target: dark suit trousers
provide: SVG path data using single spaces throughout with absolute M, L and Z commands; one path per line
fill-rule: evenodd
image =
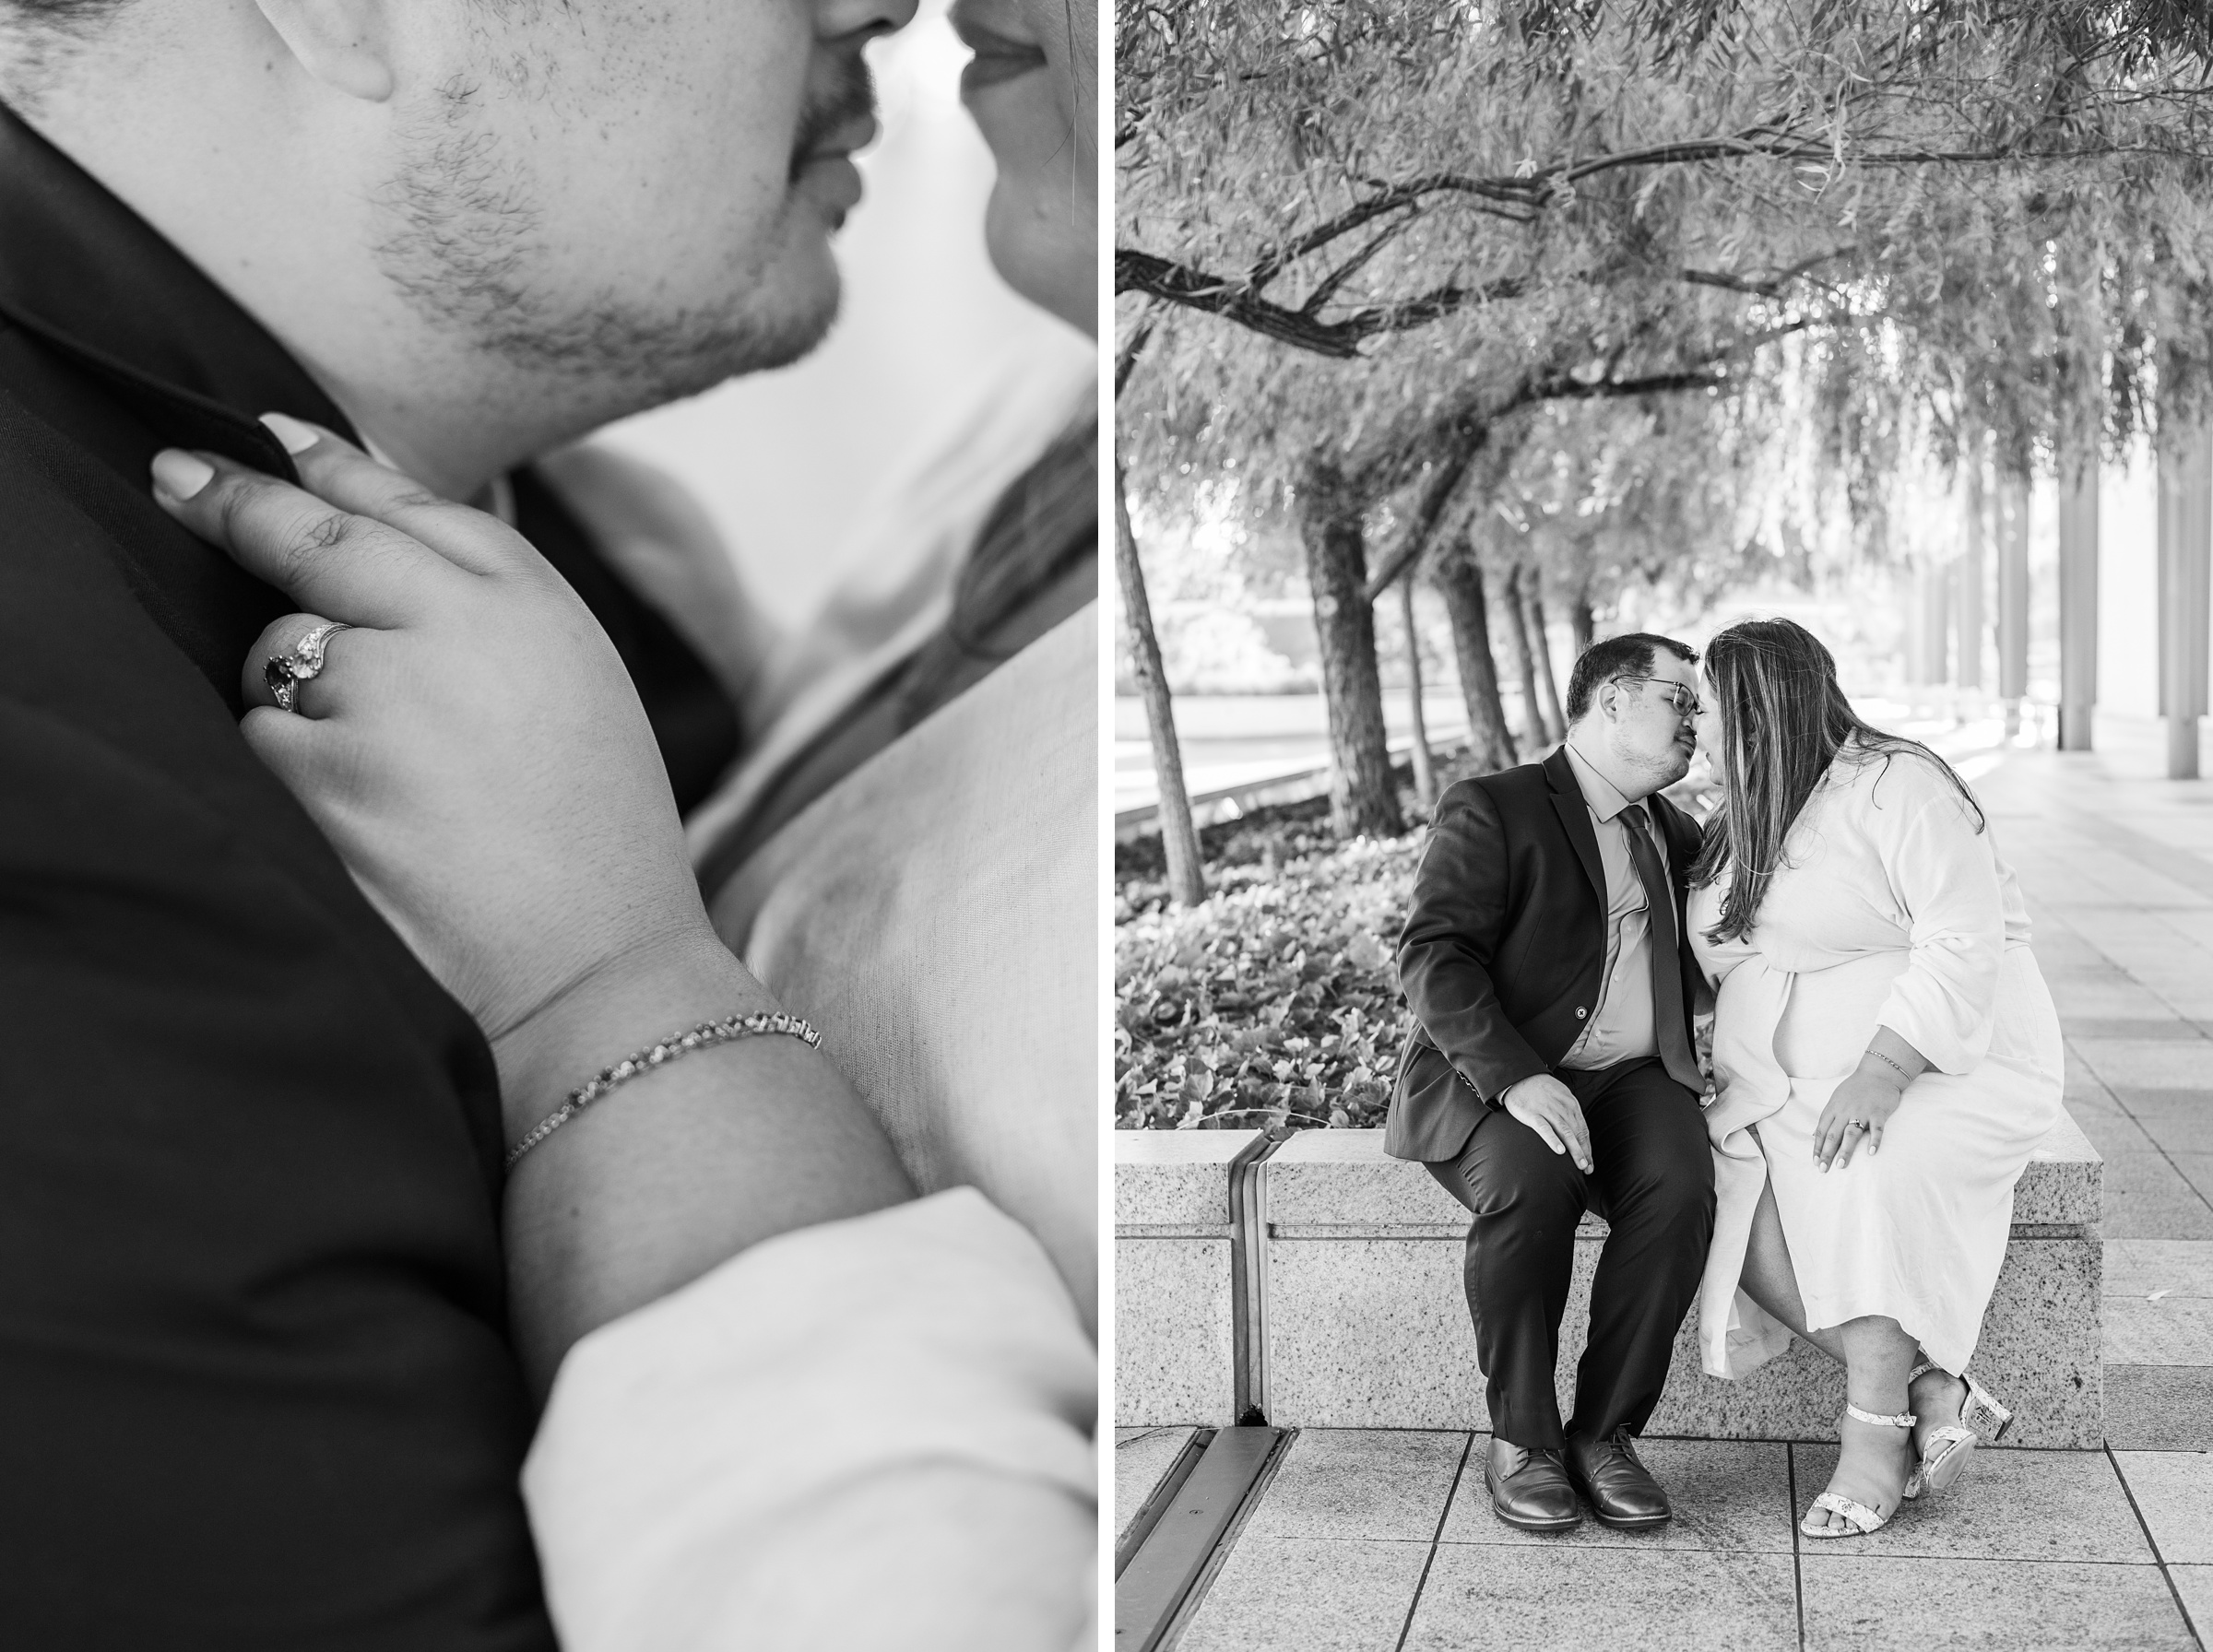
M 1456 1160 L 1428 1163 L 1427 1169 L 1473 1216 L 1466 1249 L 1465 1283 L 1495 1435 L 1527 1448 L 1560 1448 L 1567 1434 L 1604 1439 L 1621 1428 L 1639 1434 L 1662 1395 L 1676 1332 L 1695 1299 L 1712 1233 L 1715 1208 L 1710 1150 L 1696 1096 L 1669 1078 L 1656 1056 L 1591 1071 L 1555 1069 L 1581 1103 L 1591 1139 L 1593 1173 L 1589 1178 L 1527 1126 L 1503 1110 L 1485 1112 Z M 1568 1294 L 1576 1229 L 1587 1205 L 1611 1222 L 1593 1283 L 1590 1337 L 1577 1375 L 1574 1417 L 1563 1428 L 1554 1388 L 1559 1330 Z

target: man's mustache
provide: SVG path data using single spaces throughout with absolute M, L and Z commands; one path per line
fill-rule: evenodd
M 792 171 L 794 174 L 843 127 L 872 119 L 876 109 L 871 74 L 865 62 L 856 55 L 842 60 L 834 83 L 819 93 L 811 92 L 802 110 L 793 151 Z

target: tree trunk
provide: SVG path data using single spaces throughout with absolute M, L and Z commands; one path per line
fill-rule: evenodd
M 1523 709 L 1523 732 L 1533 756 L 1547 743 L 1547 732 L 1539 705 L 1534 655 L 1531 643 L 1521 601 L 1521 584 L 1522 570 L 1517 565 L 1509 569 L 1500 581 L 1500 606 L 1506 617 L 1508 631 L 1515 649 Z
M 1546 631 L 1546 621 L 1534 571 L 1530 570 L 1524 585 L 1529 630 L 1536 658 L 1538 686 L 1542 692 L 1547 743 L 1557 743 L 1565 738 L 1566 727 Z
M 1580 594 L 1569 608 L 1569 620 L 1575 652 L 1578 658 L 1592 645 L 1595 640 L 1593 615 L 1586 595 Z
M 1371 606 L 1367 597 L 1362 502 L 1327 460 L 1309 459 L 1298 492 L 1297 511 L 1310 583 L 1335 770 L 1331 791 L 1333 829 L 1340 837 L 1396 834 L 1403 829 L 1388 753 Z
M 1425 814 L 1433 809 L 1436 799 L 1436 787 L 1424 710 L 1420 641 L 1414 609 L 1414 570 L 1410 565 L 1400 584 L 1401 608 L 1406 634 L 1409 675 L 1413 773 L 1417 798 Z
M 1184 905 L 1199 904 L 1206 896 L 1200 846 L 1184 781 L 1171 702 L 1126 502 L 1123 468 L 1116 464 L 1116 560 L 1124 608 L 1130 636 L 1133 668 L 1142 696 L 1159 793 L 1158 810 L 1172 899 Z
M 1489 637 L 1486 605 L 1481 572 L 1464 536 L 1437 557 L 1429 576 L 1443 599 L 1450 623 L 1461 685 L 1469 722 L 1471 756 L 1479 773 L 1490 773 L 1511 766 L 1517 761 L 1506 725 Z

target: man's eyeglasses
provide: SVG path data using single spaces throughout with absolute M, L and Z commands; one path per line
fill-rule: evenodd
M 1627 683 L 1657 683 L 1663 688 L 1671 705 L 1678 715 L 1686 718 L 1698 716 L 1702 710 L 1702 703 L 1694 690 L 1678 682 L 1649 677 L 1629 677 L 1624 676 L 1613 680 Z

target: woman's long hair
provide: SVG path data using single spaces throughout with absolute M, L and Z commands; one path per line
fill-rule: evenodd
M 1811 632 L 1789 620 L 1745 620 L 1716 634 L 1705 654 L 1705 669 L 1722 716 L 1723 801 L 1708 821 L 1690 881 L 1704 887 L 1734 865 L 1734 876 L 1709 940 L 1718 943 L 1739 938 L 1751 929 L 1775 871 L 1781 867 L 1788 832 L 1844 746 L 1851 741 L 1869 761 L 1911 752 L 1925 758 L 1950 779 L 1983 830 L 1983 815 L 1965 784 L 1945 761 L 1922 744 L 1875 728 L 1854 714 L 1838 683 L 1833 656 Z

